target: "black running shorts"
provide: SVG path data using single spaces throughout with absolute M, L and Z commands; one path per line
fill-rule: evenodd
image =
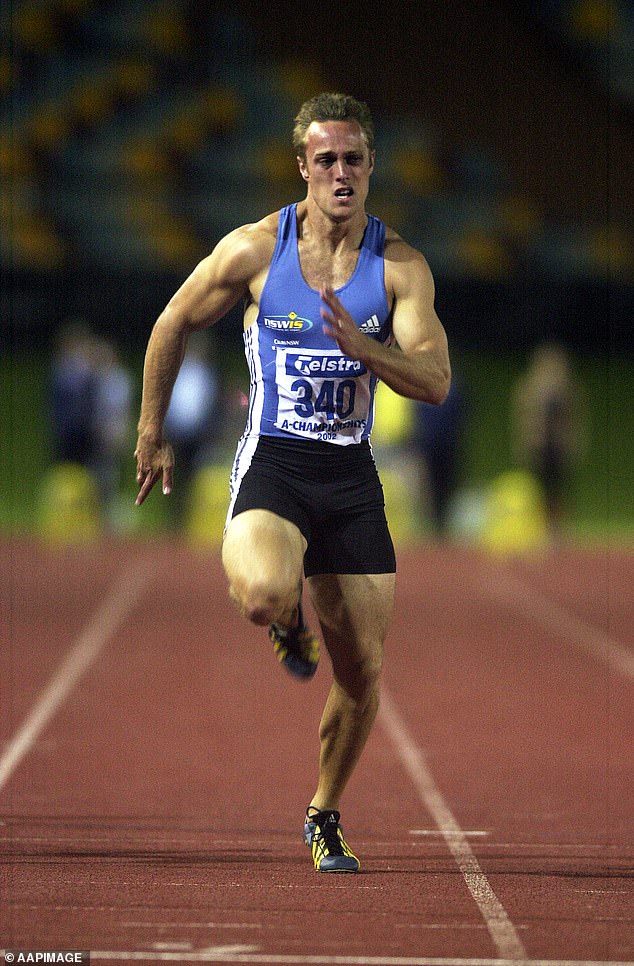
M 305 576 L 328 573 L 345 574 L 366 574 L 393 573 L 396 569 L 395 552 L 385 516 L 383 492 L 369 442 L 340 446 L 321 441 L 260 436 L 247 470 L 241 479 L 233 479 L 232 484 L 237 489 L 230 511 L 232 517 L 249 509 L 267 509 L 292 522 L 300 529 L 308 544 L 304 560 Z

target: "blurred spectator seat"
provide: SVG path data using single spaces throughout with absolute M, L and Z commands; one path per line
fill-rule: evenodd
M 478 279 L 493 282 L 505 282 L 514 274 L 516 265 L 508 246 L 504 240 L 497 231 L 481 224 L 475 223 L 466 226 L 456 242 L 458 258 L 463 267 L 463 274 Z
M 424 143 L 421 138 L 414 141 L 409 140 L 394 147 L 390 155 L 389 170 L 396 176 L 397 180 L 417 197 L 435 194 L 447 187 L 447 177 L 439 160 L 432 149 Z
M 373 446 L 380 469 L 385 501 L 386 514 L 392 535 L 396 543 L 402 545 L 414 539 L 418 534 L 420 515 L 420 487 L 418 467 L 411 448 L 415 419 L 415 402 L 392 391 L 385 383 L 379 382 L 376 395 L 375 418 L 372 435 Z
M 39 512 L 39 535 L 45 540 L 57 545 L 91 542 L 102 534 L 102 522 L 100 512 L 100 499 L 97 484 L 94 476 L 86 467 L 72 463 L 62 463 L 52 466 L 44 476 L 40 495 Z
M 308 60 L 302 56 L 302 58 L 288 58 L 276 66 L 275 75 L 281 92 L 293 107 L 300 104 L 320 91 L 328 89 L 328 85 L 318 62 Z
M 495 554 L 504 555 L 513 555 L 533 552 L 544 548 L 548 541 L 548 526 L 542 491 L 536 479 L 524 470 L 512 470 L 502 474 L 492 482 L 487 496 L 484 523 L 481 538 L 484 548 Z
M 196 472 L 188 489 L 184 524 L 186 538 L 191 546 L 201 550 L 220 547 L 229 501 L 229 492 L 227 482 L 230 472 L 230 466 L 218 465 L 209 465 L 203 467 Z
M 39 272 L 50 272 L 61 268 L 64 263 L 66 255 L 66 245 L 52 223 L 40 209 L 38 200 L 28 182 L 14 182 L 7 185 L 0 194 L 0 261 L 16 270 L 29 270 Z
M 147 4 L 139 19 L 139 40 L 153 52 L 161 55 L 176 56 L 187 50 L 191 42 L 188 32 L 186 18 L 183 11 L 175 0 L 168 0 L 168 2 L 157 2 Z
M 31 2 L 15 3 L 10 5 L 12 9 L 12 32 L 17 45 L 31 52 L 44 53 L 48 51 L 59 43 L 60 39 L 54 14 L 54 4 L 50 2 L 39 2 L 31 0 Z

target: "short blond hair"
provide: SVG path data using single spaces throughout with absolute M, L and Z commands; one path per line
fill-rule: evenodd
M 308 128 L 313 121 L 321 122 L 332 121 L 356 121 L 360 127 L 370 153 L 374 150 L 374 123 L 368 106 L 363 102 L 357 100 L 352 96 L 340 93 L 321 93 L 306 101 L 300 109 L 296 117 L 293 132 L 293 144 L 296 154 L 305 160 L 305 153 Z

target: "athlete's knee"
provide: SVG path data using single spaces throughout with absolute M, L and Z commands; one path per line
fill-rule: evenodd
M 297 587 L 291 587 L 274 577 L 267 578 L 257 574 L 244 575 L 239 581 L 234 581 L 230 586 L 230 595 L 237 604 L 242 614 L 253 623 L 259 626 L 267 626 L 273 622 L 288 623 L 293 610 L 297 604 Z
M 375 646 L 366 651 L 362 657 L 338 662 L 335 668 L 335 678 L 351 699 L 360 705 L 365 705 L 369 699 L 378 694 L 383 663 L 383 649 L 379 646 Z
M 367 656 L 354 667 L 354 677 L 363 691 L 370 692 L 374 690 L 378 685 L 380 680 L 383 664 L 382 648 Z
M 273 622 L 290 624 L 297 604 L 304 548 L 302 535 L 292 524 L 265 511 L 252 510 L 238 515 L 228 525 L 223 543 L 222 561 L 229 584 L 231 596 L 244 616 L 257 625 L 267 625 Z

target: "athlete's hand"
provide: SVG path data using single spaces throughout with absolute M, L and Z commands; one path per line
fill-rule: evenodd
M 135 503 L 138 507 L 144 502 L 158 479 L 162 477 L 162 490 L 165 495 L 171 494 L 173 481 L 174 456 L 172 448 L 165 440 L 158 444 L 139 436 L 134 454 L 137 461 L 137 468 L 136 479 L 139 490 Z
M 320 296 L 326 307 L 320 310 L 324 323 L 323 330 L 325 334 L 335 340 L 343 353 L 350 358 L 358 359 L 362 353 L 364 342 L 368 337 L 361 333 L 353 318 L 348 312 L 330 287 L 326 287 L 320 290 Z

